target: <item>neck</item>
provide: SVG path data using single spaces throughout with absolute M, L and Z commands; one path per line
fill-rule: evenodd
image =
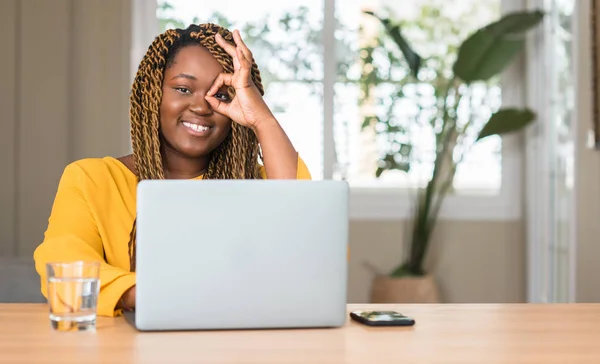
M 195 178 L 205 173 L 208 169 L 209 157 L 193 158 L 188 158 L 174 152 L 166 148 L 162 153 L 165 177 L 167 179 L 190 179 Z

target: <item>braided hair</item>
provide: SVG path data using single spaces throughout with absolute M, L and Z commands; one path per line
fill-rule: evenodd
M 213 23 L 197 25 L 191 25 L 185 29 L 170 29 L 156 37 L 141 61 L 130 93 L 130 121 L 133 156 L 138 181 L 149 179 L 165 179 L 159 131 L 159 109 L 162 97 L 162 85 L 165 70 L 173 64 L 179 51 L 187 46 L 204 46 L 221 65 L 226 73 L 233 73 L 233 58 L 217 44 L 214 36 L 218 33 L 227 41 L 234 44 L 232 32 Z M 212 152 L 207 171 L 202 179 L 261 179 L 258 162 L 260 155 L 258 140 L 252 130 L 233 122 L 230 132 L 221 145 Z M 135 271 L 136 261 L 136 220 L 134 220 L 129 239 L 128 248 L 130 260 L 130 271 Z M 253 59 L 251 77 L 259 92 L 264 96 L 264 89 L 261 82 L 261 75 Z M 236 92 L 229 86 L 229 93 L 232 99 Z

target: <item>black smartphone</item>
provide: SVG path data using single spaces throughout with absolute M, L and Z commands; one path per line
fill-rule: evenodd
M 412 326 L 415 324 L 415 320 L 400 313 L 395 311 L 354 311 L 350 313 L 350 317 L 354 320 L 360 323 L 370 326 Z

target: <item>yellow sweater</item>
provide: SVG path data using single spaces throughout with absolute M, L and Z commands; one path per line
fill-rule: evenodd
M 93 260 L 102 262 L 100 274 L 100 293 L 98 301 L 98 314 L 104 316 L 116 316 L 122 312 L 114 308 L 125 291 L 135 285 L 136 276 L 129 269 L 128 240 L 136 212 L 136 194 L 137 180 L 134 174 L 117 159 L 110 157 L 79 160 L 68 165 L 65 169 L 60 181 L 43 241 L 34 252 L 36 270 L 40 276 L 42 294 L 47 298 L 46 271 L 45 263 L 53 261 Z M 311 175 L 303 161 L 299 158 L 297 179 L 311 179 Z M 263 178 L 266 178 L 264 167 L 261 167 Z

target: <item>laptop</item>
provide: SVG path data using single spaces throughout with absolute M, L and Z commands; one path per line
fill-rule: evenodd
M 342 181 L 272 180 L 156 180 L 139 182 L 137 193 L 137 226 L 136 309 L 125 316 L 139 331 L 256 329 L 341 327 L 346 321 L 348 222 L 348 184 Z

